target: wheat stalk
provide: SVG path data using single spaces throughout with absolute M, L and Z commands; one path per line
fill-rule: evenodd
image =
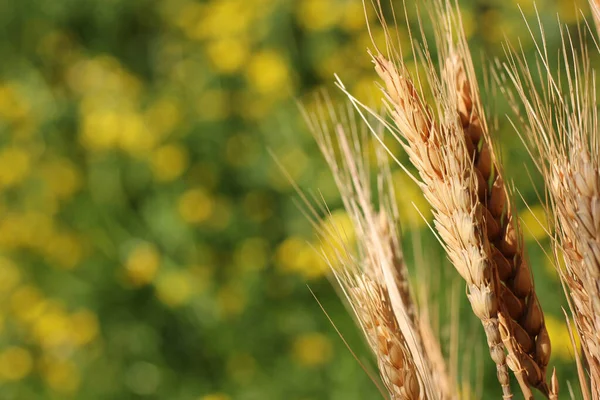
M 396 203 L 391 185 L 391 176 L 386 156 L 381 149 L 377 150 L 377 180 L 379 211 L 375 211 L 373 196 L 371 192 L 371 172 L 366 152 L 368 132 L 364 130 L 362 139 L 351 116 L 340 118 L 328 100 L 318 108 L 327 111 L 318 115 L 308 115 L 309 125 L 332 171 L 346 210 L 351 218 L 356 235 L 357 255 L 338 241 L 335 259 L 328 261 L 376 357 L 381 377 L 392 399 L 456 399 L 454 388 L 446 374 L 445 365 L 440 352 L 424 350 L 424 342 L 420 328 L 422 324 L 412 297 L 395 221 L 397 217 Z M 440 346 L 432 335 L 428 335 L 426 344 Z
M 541 26 L 542 44 L 536 41 L 544 89 L 538 89 L 533 75 L 523 55 L 513 51 L 508 53 L 509 60 L 505 69 L 517 92 L 516 96 L 511 92 L 505 91 L 521 119 L 521 126 L 527 133 L 524 139 L 546 184 L 550 202 L 550 211 L 556 226 L 556 249 L 562 251 L 567 273 L 563 276 L 569 289 L 572 300 L 574 317 L 586 359 L 593 398 L 600 399 L 600 171 L 597 104 L 594 78 L 586 48 L 581 42 L 577 52 L 569 32 L 561 29 L 562 41 L 562 57 L 565 63 L 566 81 L 555 78 L 549 66 L 550 62 L 543 40 L 543 30 Z M 518 98 L 525 107 L 525 116 L 520 116 Z

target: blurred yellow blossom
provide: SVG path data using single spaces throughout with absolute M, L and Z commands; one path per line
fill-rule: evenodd
M 331 28 L 339 22 L 345 7 L 342 7 L 337 0 L 304 0 L 298 2 L 298 15 L 299 21 L 307 30 L 319 31 Z
M 152 162 L 152 168 L 155 179 L 160 182 L 164 182 L 171 181 L 179 177 L 184 172 L 187 167 L 189 162 L 189 158 L 187 150 L 182 146 L 178 144 L 170 144 L 163 146 L 154 151 L 151 162 Z
M 178 210 L 180 215 L 185 222 L 192 224 L 197 224 L 205 221 L 212 215 L 214 207 L 214 199 L 206 192 L 201 188 L 197 188 L 186 191 L 179 199 L 178 204 Z
M 1 298 L 8 293 L 14 289 L 19 283 L 21 279 L 21 274 L 18 267 L 11 259 L 4 257 L 0 257 L 0 298 Z
M 200 10 L 200 20 L 188 24 L 186 32 L 191 38 L 196 39 L 216 38 L 236 36 L 242 35 L 250 30 L 250 25 L 253 21 L 253 7 L 244 0 L 220 0 L 222 1 L 210 2 Z
M 143 286 L 153 281 L 160 264 L 160 254 L 153 244 L 143 242 L 135 246 L 128 255 L 125 264 L 125 271 L 129 282 L 136 286 Z
M 354 1 L 349 1 L 351 2 L 346 2 L 342 8 L 343 16 L 342 15 L 341 25 L 346 31 L 354 32 L 362 30 L 366 28 L 364 10 L 362 2 Z M 367 10 L 371 10 L 369 7 Z
M 16 147 L 6 147 L 0 151 L 0 187 L 7 187 L 12 186 L 23 181 L 23 180 L 29 173 L 31 165 L 30 153 L 23 149 Z
M 228 74 L 238 72 L 243 66 L 249 55 L 249 44 L 241 39 L 224 38 L 210 42 L 207 46 L 206 51 L 217 71 Z
M 223 196 L 219 196 L 215 198 L 215 199 L 210 217 L 207 221 L 207 226 L 215 230 L 222 230 L 226 229 L 229 225 L 232 219 L 233 211 L 230 200 Z
M 145 124 L 143 117 L 140 113 L 136 112 L 129 112 L 119 114 L 119 125 L 118 136 L 120 148 L 134 156 L 140 156 L 153 148 L 156 142 L 156 138 Z
M 319 333 L 309 333 L 299 337 L 294 341 L 292 351 L 294 359 L 298 364 L 305 366 L 318 366 L 326 363 L 331 359 L 333 351 L 330 340 L 325 336 Z
M 551 315 L 546 315 L 545 320 L 546 327 L 552 343 L 552 356 L 556 357 L 564 361 L 573 361 L 575 356 L 575 350 L 572 345 L 566 321 L 563 319 L 558 319 Z M 580 343 L 574 323 L 571 322 L 571 328 L 573 332 L 576 347 L 578 353 L 580 348 Z
M 145 112 L 146 125 L 159 137 L 163 137 L 171 133 L 180 122 L 182 118 L 180 109 L 181 105 L 176 98 L 167 97 L 163 97 L 151 104 L 151 105 Z
M 399 207 L 400 219 L 403 223 L 408 224 L 410 228 L 420 228 L 426 226 L 426 222 L 431 222 L 432 218 L 431 208 L 427 200 L 426 200 L 417 184 L 403 171 L 400 170 L 393 173 L 392 177 L 396 199 Z
M 276 252 L 276 265 L 282 272 L 291 273 L 299 273 L 308 279 L 314 279 L 322 276 L 327 270 L 316 250 L 304 239 L 297 237 L 289 237 L 280 244 Z
M 56 266 L 65 269 L 73 269 L 79 264 L 83 257 L 83 247 L 79 238 L 76 234 L 66 233 L 61 233 L 55 232 L 47 241 L 43 242 L 45 246 L 44 252 L 48 261 L 52 266 Z
M 101 55 L 91 59 L 83 59 L 70 66 L 67 77 L 72 90 L 97 104 L 97 101 L 106 102 L 115 107 L 119 101 L 134 99 L 138 96 L 142 86 L 140 81 L 134 76 L 123 68 L 120 63 L 116 58 L 106 55 Z
M 546 237 L 550 229 L 547 222 L 544 208 L 540 204 L 534 205 L 523 210 L 519 214 L 521 218 L 523 226 L 522 229 L 525 240 L 534 240 L 538 241 Z
M 0 380 L 19 380 L 24 378 L 31 372 L 33 364 L 33 359 L 29 351 L 24 348 L 15 346 L 4 349 L 0 354 Z
M 92 312 L 88 310 L 82 310 L 74 313 L 70 316 L 71 335 L 76 345 L 83 346 L 93 341 L 99 333 L 99 322 L 97 316 Z
M 563 251 L 558 248 L 553 249 L 547 248 L 545 252 L 549 257 L 544 256 L 544 263 L 545 269 L 549 276 L 550 276 L 555 280 L 559 281 L 559 275 L 557 270 L 557 266 L 562 272 L 565 272 L 566 265 Z M 551 255 L 553 250 L 557 251 L 557 255 L 556 258 Z
M 24 119 L 30 111 L 30 106 L 26 99 L 21 94 L 18 86 L 12 83 L 0 83 L 0 120 L 3 120 L 13 122 Z
M 79 388 L 80 382 L 80 375 L 77 367 L 71 360 L 62 360 L 51 358 L 47 358 L 42 363 L 42 374 L 46 382 L 50 388 L 57 392 L 67 394 L 74 393 Z
M 105 150 L 116 147 L 119 139 L 120 131 L 120 116 L 116 111 L 110 110 L 99 110 L 87 113 L 83 116 L 82 125 L 80 129 L 80 139 L 84 147 L 91 151 Z
M 268 95 L 275 95 L 278 97 L 289 95 L 288 90 L 290 89 L 291 81 L 289 66 L 280 53 L 273 50 L 263 50 L 253 54 L 249 62 L 246 77 L 251 88 L 261 94 Z
M 33 329 L 36 340 L 43 348 L 48 349 L 61 347 L 70 344 L 71 336 L 71 329 L 69 317 L 61 304 L 54 302 L 49 303 L 41 316 L 35 320 L 35 324 Z
M 74 164 L 70 160 L 62 158 L 57 158 L 43 164 L 41 171 L 44 181 L 44 182 L 52 196 L 61 199 L 68 199 L 81 187 L 82 181 L 81 174 Z
M 229 108 L 227 95 L 229 94 L 224 91 L 219 89 L 208 89 L 203 91 L 203 92 L 198 99 L 196 109 L 198 114 L 203 120 L 212 121 L 223 119 L 228 115 L 230 109 Z
M 183 270 L 182 270 L 164 272 L 158 276 L 155 283 L 156 293 L 159 300 L 168 306 L 175 307 L 185 304 L 190 300 L 193 288 L 191 287 L 192 283 L 191 277 L 188 271 Z
M 12 311 L 18 319 L 24 322 L 30 322 L 39 316 L 45 305 L 43 296 L 39 289 L 31 285 L 22 285 L 13 293 L 10 299 L 10 304 Z

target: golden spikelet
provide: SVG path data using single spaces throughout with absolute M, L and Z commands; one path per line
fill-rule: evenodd
M 321 115 L 307 115 L 309 125 L 332 171 L 357 237 L 355 250 L 347 248 L 340 238 L 337 244 L 338 252 L 333 260 L 328 260 L 336 279 L 345 295 L 376 357 L 380 375 L 391 398 L 396 399 L 455 399 L 454 386 L 446 375 L 446 370 L 441 352 L 426 352 L 420 328 L 421 324 L 418 310 L 413 301 L 395 219 L 397 212 L 386 156 L 379 147 L 376 151 L 377 165 L 378 211 L 374 205 L 374 196 L 371 192 L 371 172 L 366 151 L 371 141 L 366 130 L 359 132 L 352 115 L 340 117 L 327 99 L 320 108 Z M 427 337 L 427 345 L 435 344 L 440 349 L 436 339 L 431 335 Z M 435 360 L 429 358 L 429 354 L 437 356 Z

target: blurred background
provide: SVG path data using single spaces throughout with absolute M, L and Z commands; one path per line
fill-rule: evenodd
M 3 0 L 0 5 L 0 399 L 166 399 L 187 400 L 274 399 L 377 399 L 377 390 L 348 351 L 310 293 L 309 285 L 360 359 L 369 359 L 369 352 L 326 276 L 327 268 L 311 247 L 317 240 L 312 228 L 294 203 L 295 192 L 266 151 L 270 148 L 304 190 L 320 191 L 333 209 L 341 207 L 336 188 L 295 104 L 323 86 L 335 93 L 334 72 L 359 96 L 376 95 L 375 76 L 365 49 L 370 46 L 360 0 L 54 0 Z M 524 165 L 533 170 L 531 161 L 504 116 L 508 109 L 498 96 L 490 96 L 499 122 L 499 136 L 507 170 L 531 208 L 519 201 L 528 249 L 554 347 L 551 365 L 558 365 L 565 393 L 568 379 L 576 386 L 573 356 L 561 308 L 565 304 L 555 270 L 543 255 L 551 241 L 536 220 L 545 218 Z M 492 57 L 501 57 L 505 33 L 514 43 L 519 36 L 527 53 L 532 53 L 532 45 L 516 1 L 494 0 L 461 0 L 464 23 L 480 73 Z M 419 236 L 435 267 L 453 273 L 438 244 L 412 204 L 416 204 L 429 219 L 428 206 L 404 173 L 396 172 L 403 222 L 411 228 L 406 240 Z M 461 327 L 471 342 L 460 350 L 483 360 L 485 373 L 472 392 L 484 398 L 500 395 L 478 323 L 474 323 L 459 283 Z M 557 12 L 563 23 L 574 25 L 578 14 L 574 0 L 541 0 L 536 3 L 547 29 L 549 49 L 558 49 Z M 440 302 L 441 341 L 449 339 L 443 316 L 449 314 L 448 303 Z M 520 0 L 524 15 L 534 20 L 533 2 Z M 459 368 L 463 380 L 475 376 L 475 368 Z M 409 42 L 405 24 L 398 29 L 401 40 Z M 412 0 L 407 0 L 410 19 L 415 15 Z M 375 37 L 382 34 L 374 23 Z M 343 211 L 333 215 L 343 221 Z

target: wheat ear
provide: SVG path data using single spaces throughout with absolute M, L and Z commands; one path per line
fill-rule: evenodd
M 362 137 L 351 115 L 341 118 L 328 101 L 319 108 L 323 113 L 308 118 L 309 124 L 332 171 L 346 210 L 351 218 L 356 236 L 356 253 L 340 244 L 334 260 L 329 260 L 332 270 L 344 293 L 377 359 L 380 375 L 392 399 L 456 399 L 450 384 L 439 388 L 435 383 L 432 364 L 423 348 L 423 342 L 419 328 L 419 315 L 413 302 L 396 224 L 397 209 L 391 184 L 391 175 L 383 149 L 377 149 L 377 179 L 379 210 L 375 210 L 374 197 L 371 192 L 371 172 L 366 152 L 368 132 L 364 129 Z
M 500 323 L 507 332 L 504 339 L 510 355 L 517 358 L 510 361 L 517 364 L 510 368 L 516 373 L 522 388 L 525 378 L 527 384 L 537 388 L 546 394 L 550 394 L 545 377 L 551 350 L 550 340 L 545 326 L 543 313 L 535 291 L 531 271 L 525 254 L 517 217 L 511 203 L 508 191 L 504 184 L 501 165 L 495 156 L 485 121 L 482 117 L 482 110 L 477 91 L 471 86 L 463 63 L 466 59 L 464 50 L 456 50 L 446 62 L 446 81 L 451 83 L 448 93 L 455 96 L 452 102 L 456 107 L 478 180 L 478 198 L 484 209 L 488 237 L 494 263 L 501 282 L 499 295 L 502 305 L 512 320 L 509 324 Z M 507 337 L 515 340 L 515 350 L 511 352 L 512 343 L 506 343 Z M 524 376 L 518 371 L 525 369 Z
M 439 125 L 433 123 L 433 113 L 420 98 L 411 80 L 399 72 L 395 65 L 380 55 L 376 55 L 374 59 L 376 70 L 384 81 L 394 120 L 400 132 L 406 140 L 405 148 L 420 174 L 424 193 L 434 209 L 435 224 L 443 240 L 450 259 L 467 283 L 469 299 L 475 313 L 481 320 L 486 334 L 491 355 L 497 366 L 498 378 L 503 388 L 504 398 L 512 398 L 509 375 L 498 320 L 498 282 L 495 276 L 493 265 L 488 255 L 489 244 L 486 236 L 482 233 L 486 228 L 483 218 L 483 208 L 477 201 L 476 176 L 469 172 L 469 155 L 463 138 L 443 133 Z
M 596 84 L 586 47 L 581 43 L 577 51 L 568 31 L 560 29 L 562 40 L 562 51 L 567 79 L 555 78 L 554 74 L 561 71 L 550 71 L 550 61 L 544 46 L 543 31 L 541 27 L 542 43 L 536 41 L 539 62 L 542 68 L 536 69 L 536 74 L 540 72 L 545 85 L 543 89 L 537 87 L 532 72 L 528 66 L 524 54 L 509 52 L 505 80 L 511 80 L 516 90 L 516 96 L 511 91 L 506 93 L 521 121 L 520 127 L 526 132 L 523 139 L 544 179 L 549 196 L 550 212 L 556 227 L 555 247 L 562 252 L 566 268 L 564 276 L 572 298 L 574 317 L 586 359 L 594 399 L 600 399 L 600 171 L 598 125 Z M 525 110 L 524 116 L 520 115 L 519 99 Z

